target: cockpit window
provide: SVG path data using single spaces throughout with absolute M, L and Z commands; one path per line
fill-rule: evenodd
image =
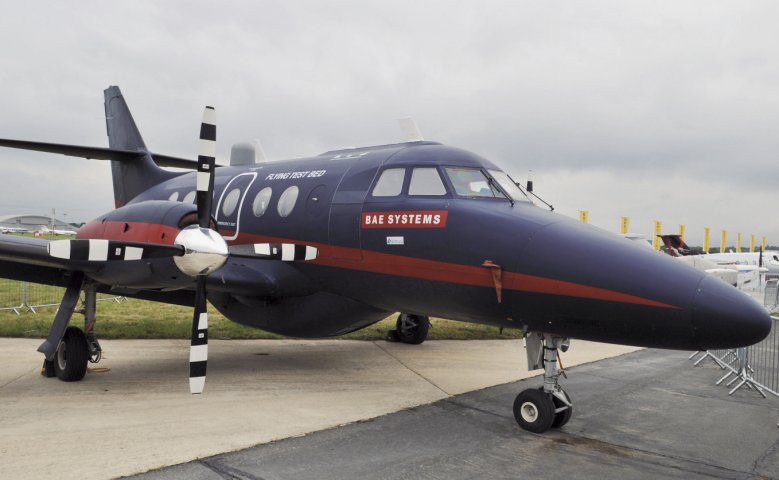
M 507 174 L 498 170 L 488 170 L 489 174 L 496 180 L 502 189 L 504 191 L 515 201 L 529 201 L 528 197 L 525 194 Z
M 396 168 L 394 169 L 388 169 L 383 171 L 372 192 L 372 195 L 378 197 L 387 197 L 400 195 L 403 186 L 405 175 L 405 168 Z
M 488 177 L 479 169 L 455 167 L 447 167 L 445 170 L 458 195 L 469 197 L 500 198 L 506 198 L 505 196 L 489 177 Z
M 438 196 L 446 194 L 446 189 L 436 168 L 424 167 L 426 168 L 419 167 L 413 169 L 410 181 L 408 195 L 423 195 Z

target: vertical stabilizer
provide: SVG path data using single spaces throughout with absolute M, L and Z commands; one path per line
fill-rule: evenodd
M 111 86 L 104 91 L 106 125 L 110 149 L 138 152 L 138 157 L 131 161 L 111 160 L 115 204 L 117 208 L 127 203 L 140 193 L 157 184 L 178 174 L 163 170 L 156 165 L 148 151 L 119 88 L 115 86 Z

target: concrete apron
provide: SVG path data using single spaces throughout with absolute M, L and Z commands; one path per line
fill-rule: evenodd
M 196 397 L 188 393 L 188 340 L 103 340 L 104 358 L 97 366 L 111 369 L 106 373 L 89 373 L 82 382 L 68 383 L 40 376 L 42 357 L 36 350 L 39 339 L 0 339 L 0 478 L 114 478 L 342 425 L 429 403 L 451 396 L 540 374 L 540 370 L 528 372 L 522 341 L 430 341 L 418 346 L 391 343 L 336 340 L 211 340 L 205 393 Z M 569 351 L 561 356 L 566 367 L 625 354 L 639 349 L 574 340 Z

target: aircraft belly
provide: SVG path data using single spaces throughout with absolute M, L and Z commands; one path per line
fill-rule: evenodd
M 318 292 L 308 296 L 268 300 L 260 300 L 250 297 L 240 297 L 227 293 L 217 292 L 208 296 L 209 300 L 221 313 L 234 322 L 287 336 L 306 338 L 316 338 L 340 335 L 366 327 L 383 319 L 391 313 L 352 299 L 325 292 Z

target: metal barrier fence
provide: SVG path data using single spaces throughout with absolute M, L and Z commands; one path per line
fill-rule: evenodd
M 0 281 L 0 311 L 11 311 L 18 315 L 26 312 L 37 313 L 37 309 L 54 307 L 58 308 L 64 292 L 64 288 L 26 282 L 12 281 Z M 113 301 L 118 303 L 128 300 L 124 297 L 102 294 L 98 294 L 97 301 Z
M 779 397 L 779 319 L 774 318 L 771 333 L 762 341 L 749 347 L 725 350 L 711 350 L 703 352 L 697 352 L 690 356 L 691 360 L 697 358 L 694 364 L 696 366 L 709 357 L 727 373 L 714 383 L 719 386 L 724 383 L 728 387 L 732 387 L 728 394 L 731 395 L 740 388 L 745 387 L 755 390 L 765 398 L 766 392 Z
M 770 312 L 776 312 L 779 307 L 779 279 L 771 279 L 766 281 L 766 285 L 764 293 L 764 305 L 768 310 Z

